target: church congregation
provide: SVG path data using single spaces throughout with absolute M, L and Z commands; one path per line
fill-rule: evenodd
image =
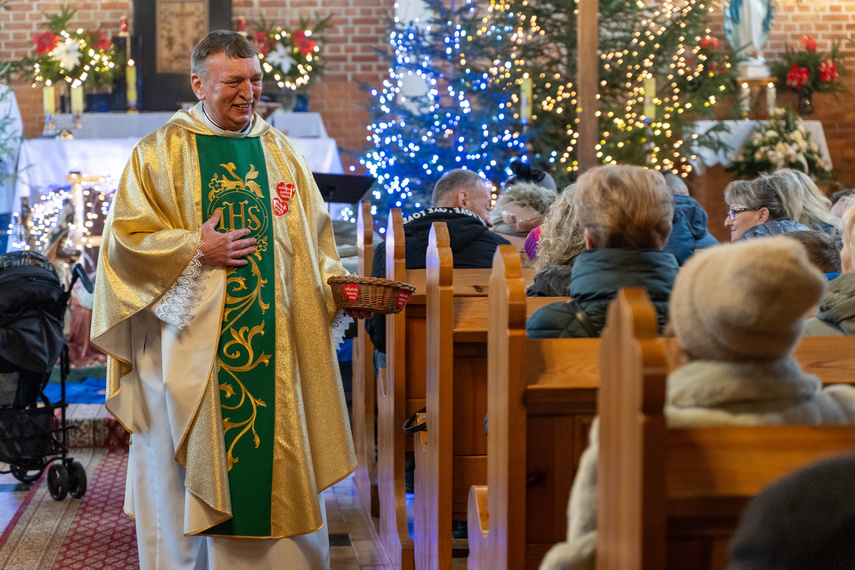
M 853 80 L 855 8 L 848 0 L 724 0 L 664 0 L 611 4 L 595 0 L 300 0 L 128 0 L 0 2 L 0 568 L 524 570 L 855 568 L 855 505 L 851 497 L 855 439 L 855 188 Z

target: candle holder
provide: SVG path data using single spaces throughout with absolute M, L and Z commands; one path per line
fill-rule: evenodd
M 54 115 L 45 115 L 45 121 L 46 131 L 52 134 L 57 132 L 57 126 Z

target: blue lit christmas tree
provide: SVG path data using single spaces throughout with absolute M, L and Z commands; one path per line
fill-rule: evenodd
M 578 120 L 576 116 L 577 4 L 571 0 L 510 0 L 472 1 L 448 8 L 441 1 L 427 2 L 435 15 L 426 26 L 395 21 L 390 34 L 392 53 L 389 75 L 382 88 L 374 90 L 373 123 L 368 130 L 374 147 L 361 161 L 378 180 L 372 197 L 381 215 L 392 206 L 410 211 L 426 207 L 434 181 L 449 169 L 463 167 L 479 171 L 496 185 L 506 178 L 509 158 L 528 154 L 537 166 L 551 172 L 560 188 L 577 178 L 576 148 Z M 713 116 L 716 104 L 735 90 L 735 65 L 706 28 L 710 9 L 705 0 L 667 0 L 652 6 L 639 1 L 601 0 L 599 4 L 600 100 L 600 139 L 597 149 L 601 163 L 633 163 L 687 175 L 697 146 L 720 147 L 715 132 L 697 137 L 686 120 Z M 405 97 L 401 89 L 407 76 L 421 77 L 429 87 L 423 95 Z M 519 99 L 524 78 L 531 83 L 532 113 L 525 126 Z
M 372 121 L 369 138 L 374 147 L 360 161 L 376 179 L 372 199 L 382 219 L 390 208 L 402 208 L 406 214 L 429 206 L 433 184 L 444 173 L 457 167 L 477 171 L 495 186 L 506 178 L 509 159 L 525 153 L 525 136 L 519 113 L 519 90 L 513 86 L 519 81 L 507 59 L 513 29 L 509 22 L 503 26 L 494 21 L 494 12 L 483 2 L 472 0 L 446 6 L 440 0 L 430 0 L 427 4 L 434 15 L 426 22 L 393 22 L 390 33 L 391 57 L 389 75 L 380 89 L 373 89 Z M 406 81 L 421 80 L 425 87 L 422 93 L 405 95 Z

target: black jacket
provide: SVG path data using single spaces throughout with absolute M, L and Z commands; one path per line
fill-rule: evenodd
M 428 246 L 431 225 L 435 222 L 446 222 L 448 230 L 455 268 L 487 268 L 492 267 L 493 256 L 498 245 L 510 243 L 506 239 L 491 231 L 477 215 L 462 208 L 440 208 L 427 209 L 413 214 L 403 220 L 405 239 L 405 260 L 407 269 L 422 269 L 426 267 L 426 253 Z M 366 326 L 376 349 L 385 352 L 386 327 L 385 315 L 376 315 L 366 321 Z M 386 259 L 385 242 L 376 245 L 371 277 L 386 277 L 385 269 Z

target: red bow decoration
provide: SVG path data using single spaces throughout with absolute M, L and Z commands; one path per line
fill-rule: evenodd
M 53 50 L 56 46 L 59 36 L 55 35 L 50 31 L 46 31 L 41 34 L 35 36 L 33 41 L 36 45 L 36 51 L 40 54 L 44 54 Z
M 705 38 L 701 40 L 700 46 L 702 49 L 706 49 L 710 48 L 715 50 L 719 49 L 720 45 L 719 40 L 713 37 L 708 37 L 710 38 Z
M 801 43 L 803 44 L 806 51 L 813 53 L 817 52 L 817 44 L 813 37 L 809 36 L 802 36 L 800 39 Z
M 295 46 L 300 50 L 301 54 L 305 56 L 314 51 L 316 44 L 315 40 L 308 37 L 305 31 L 299 30 L 292 34 Z
M 820 82 L 828 82 L 832 81 L 837 78 L 836 66 L 833 62 L 829 61 L 824 61 L 819 65 L 818 69 L 820 73 Z
M 799 67 L 794 64 L 787 74 L 787 85 L 796 90 L 800 90 L 802 86 L 809 78 L 810 74 L 808 68 Z

